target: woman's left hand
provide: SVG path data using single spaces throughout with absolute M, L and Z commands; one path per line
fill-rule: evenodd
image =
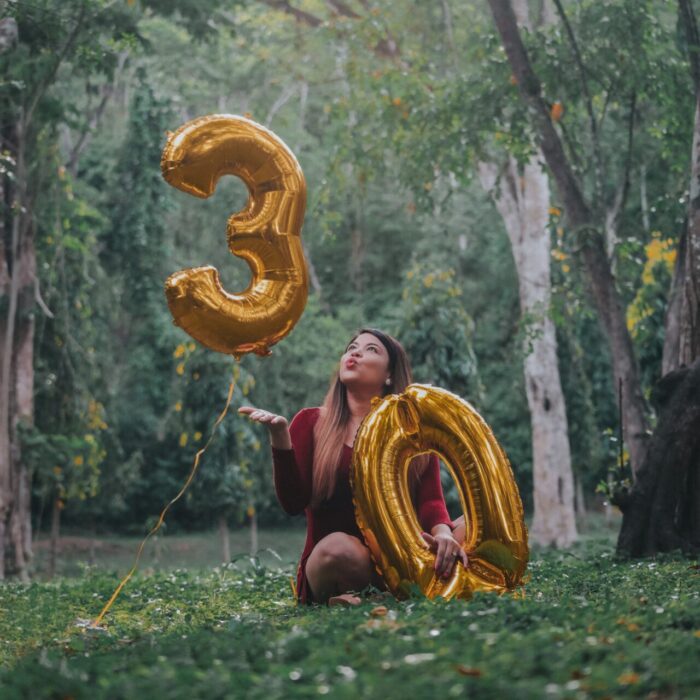
M 432 535 L 426 532 L 422 532 L 422 537 L 432 552 L 436 553 L 435 566 L 436 575 L 445 577 L 449 576 L 456 561 L 461 560 L 466 569 L 468 566 L 468 556 L 457 541 L 451 534 L 443 533 Z

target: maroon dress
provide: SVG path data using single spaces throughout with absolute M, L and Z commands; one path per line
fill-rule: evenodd
M 307 524 L 306 541 L 297 570 L 297 592 L 298 602 L 309 604 L 315 601 L 305 573 L 306 562 L 316 544 L 324 537 L 333 532 L 343 532 L 355 536 L 364 541 L 356 522 L 349 478 L 353 448 L 345 444 L 339 466 L 335 490 L 331 498 L 312 508 L 310 504 L 312 489 L 312 473 L 314 442 L 313 429 L 320 413 L 319 407 L 301 409 L 291 421 L 289 428 L 292 444 L 292 449 L 272 448 L 274 486 L 279 503 L 290 516 L 305 512 Z M 452 529 L 454 525 L 447 511 L 441 486 L 439 462 L 436 455 L 431 454 L 429 464 L 419 482 L 417 490 L 417 516 L 422 528 L 429 533 L 436 524 L 445 523 Z

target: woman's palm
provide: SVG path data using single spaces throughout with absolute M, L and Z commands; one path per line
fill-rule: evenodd
M 238 409 L 239 414 L 248 415 L 249 419 L 267 425 L 269 429 L 276 431 L 280 431 L 288 427 L 288 422 L 285 417 L 265 410 L 256 408 L 252 406 L 243 406 Z

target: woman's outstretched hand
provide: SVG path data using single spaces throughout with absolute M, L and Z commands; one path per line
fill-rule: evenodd
M 448 577 L 450 574 L 454 565 L 458 560 L 462 562 L 465 568 L 468 568 L 468 558 L 467 554 L 461 547 L 457 541 L 451 534 L 443 533 L 432 535 L 426 532 L 421 532 L 422 536 L 430 551 L 436 553 L 435 566 L 436 576 Z
M 238 410 L 239 414 L 247 415 L 250 420 L 260 423 L 265 424 L 269 431 L 271 444 L 274 447 L 282 449 L 292 449 L 291 438 L 289 434 L 287 419 L 283 416 L 267 411 L 250 406 L 241 406 Z

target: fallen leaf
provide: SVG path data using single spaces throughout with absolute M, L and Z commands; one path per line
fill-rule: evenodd
M 619 676 L 617 680 L 622 685 L 631 685 L 636 684 L 639 680 L 639 674 L 631 672 L 629 673 L 624 673 Z
M 474 667 L 469 667 L 462 664 L 456 664 L 455 669 L 462 675 L 474 677 L 479 677 L 482 675 L 482 671 L 478 668 Z

